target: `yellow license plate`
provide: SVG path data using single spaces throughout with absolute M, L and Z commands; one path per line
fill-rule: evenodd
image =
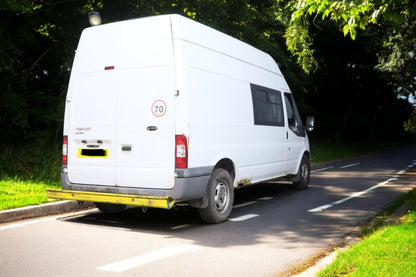
M 107 149 L 97 149 L 85 148 L 81 148 L 79 149 L 78 150 L 78 157 L 85 158 L 108 158 L 109 150 Z

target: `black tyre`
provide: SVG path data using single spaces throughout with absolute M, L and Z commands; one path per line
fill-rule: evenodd
M 308 156 L 304 155 L 301 161 L 301 163 L 296 177 L 296 181 L 293 182 L 293 187 L 298 190 L 305 189 L 308 187 L 310 178 L 310 162 Z
M 115 204 L 105 203 L 98 203 L 96 202 L 94 203 L 99 210 L 104 213 L 111 214 L 119 213 L 123 211 L 126 207 L 126 205 Z
M 223 169 L 219 168 L 214 170 L 209 181 L 209 184 L 207 194 L 208 200 L 208 204 L 207 208 L 200 208 L 199 213 L 202 220 L 207 223 L 220 223 L 226 221 L 231 213 L 233 203 L 234 199 L 234 193 L 233 182 L 230 173 Z

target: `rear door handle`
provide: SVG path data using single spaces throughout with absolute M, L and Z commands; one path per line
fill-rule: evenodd
M 132 146 L 122 146 L 122 151 L 131 151 L 132 150 Z

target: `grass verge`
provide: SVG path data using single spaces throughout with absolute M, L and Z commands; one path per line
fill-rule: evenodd
M 48 202 L 46 195 L 46 188 L 60 188 L 60 176 L 59 178 L 61 163 L 61 145 L 44 142 L 38 142 L 32 144 L 17 146 L 1 146 L 0 151 L 0 210 L 3 210 L 27 206 L 40 204 Z
M 4 210 L 33 205 L 36 205 L 49 202 L 45 192 L 47 188 L 60 188 L 60 184 L 58 182 L 50 183 L 46 184 L 42 182 L 32 181 L 23 181 L 18 179 L 7 178 L 0 180 L 0 210 Z
M 339 252 L 335 261 L 322 271 L 318 273 L 318 277 L 349 276 L 401 276 L 415 276 L 416 268 L 416 189 L 413 189 L 404 196 L 399 199 L 398 203 L 406 204 L 408 208 L 407 212 L 400 223 L 393 225 L 376 224 L 370 231 L 367 227 L 363 230 L 366 235 L 360 243 L 353 245 L 346 251 Z M 394 205 L 398 206 L 397 201 Z

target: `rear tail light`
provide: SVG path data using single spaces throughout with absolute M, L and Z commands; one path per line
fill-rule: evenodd
M 62 163 L 63 165 L 67 165 L 68 159 L 68 136 L 64 136 L 63 139 L 62 157 Z
M 187 168 L 188 166 L 188 154 L 187 139 L 185 135 L 176 135 L 176 156 L 175 158 L 176 168 Z

